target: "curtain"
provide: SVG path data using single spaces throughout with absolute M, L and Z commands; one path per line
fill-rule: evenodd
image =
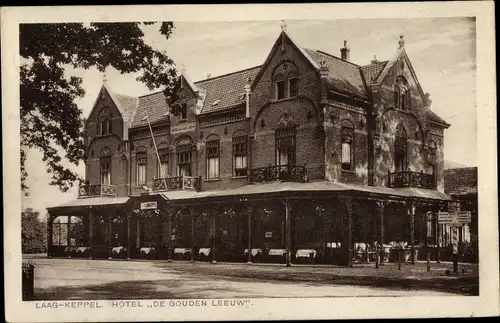
M 140 165 L 137 165 L 137 185 L 142 185 L 146 184 L 146 165 L 142 164 L 138 164 Z
M 342 163 L 351 163 L 351 146 L 349 143 L 345 142 L 343 143 L 342 144 Z
M 211 158 L 208 158 L 207 161 L 207 172 L 208 178 L 218 178 L 219 176 L 219 157 L 215 157 Z

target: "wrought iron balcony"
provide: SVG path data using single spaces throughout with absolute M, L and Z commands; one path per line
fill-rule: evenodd
M 201 177 L 187 176 L 179 176 L 175 177 L 159 178 L 154 179 L 153 186 L 153 191 L 181 190 L 186 189 L 192 189 L 197 191 L 201 190 Z
M 279 181 L 302 182 L 307 182 L 307 170 L 305 166 L 293 165 L 270 165 L 270 166 L 253 169 L 250 170 L 249 175 L 249 183 L 267 182 L 281 180 Z
M 437 187 L 435 175 L 433 174 L 427 174 L 423 172 L 403 171 L 398 172 L 388 172 L 388 187 L 396 188 L 411 187 L 433 189 Z
M 104 184 L 100 184 L 92 185 L 88 183 L 82 183 L 79 187 L 78 197 L 81 198 L 87 197 L 104 196 L 111 196 L 116 197 L 117 195 L 117 189 L 116 185 Z

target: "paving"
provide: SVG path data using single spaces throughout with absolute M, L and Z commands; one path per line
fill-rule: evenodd
M 35 265 L 35 300 L 100 299 L 159 299 L 182 298 L 241 298 L 264 297 L 293 297 L 414 296 L 475 295 L 478 290 L 477 265 L 461 265 L 460 269 L 465 269 L 463 274 L 446 276 L 446 271 L 452 268 L 451 264 L 435 264 L 428 273 L 425 264 L 418 263 L 414 265 L 403 264 L 401 271 L 393 264 L 387 264 L 376 269 L 373 264 L 365 265 L 357 265 L 353 268 L 329 266 L 307 266 L 295 265 L 289 268 L 283 265 L 219 263 L 148 261 L 66 259 L 30 257 Z

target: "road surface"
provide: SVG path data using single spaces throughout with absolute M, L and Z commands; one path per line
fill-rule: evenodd
M 32 259 L 36 266 L 35 273 L 35 300 L 105 299 L 155 299 L 178 298 L 242 298 L 265 297 L 342 297 L 365 296 L 433 296 L 456 295 L 450 293 L 426 290 L 407 290 L 395 287 L 379 287 L 338 284 L 331 282 L 292 282 L 238 278 L 223 276 L 208 275 L 191 271 L 187 272 L 182 270 L 182 266 L 177 265 L 170 269 L 167 263 L 156 263 L 152 261 L 120 261 L 73 259 Z M 185 266 L 192 265 L 186 261 Z

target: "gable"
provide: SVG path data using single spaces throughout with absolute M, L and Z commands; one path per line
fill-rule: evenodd
M 283 30 L 280 35 L 275 42 L 271 50 L 264 63 L 256 75 L 251 87 L 252 92 L 256 85 L 260 80 L 267 69 L 271 63 L 272 59 L 276 56 L 278 51 L 285 46 L 290 46 L 304 58 L 311 68 L 315 70 L 319 75 L 319 66 L 315 60 L 308 54 L 306 50 L 299 46 L 291 37 L 287 32 Z

